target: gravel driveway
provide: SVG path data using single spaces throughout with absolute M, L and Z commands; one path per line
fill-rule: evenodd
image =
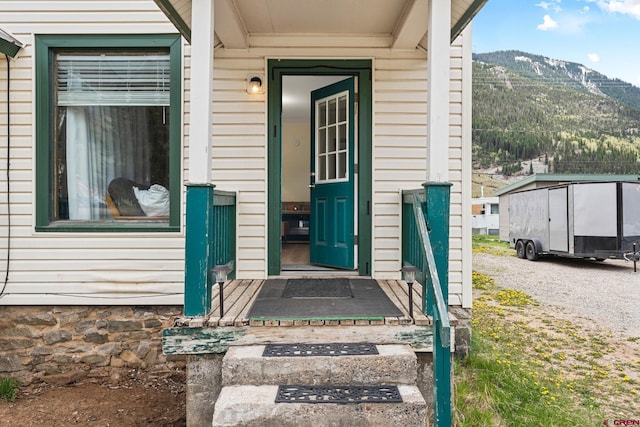
M 557 258 L 543 258 L 534 262 L 512 256 L 500 256 L 478 253 L 473 254 L 473 266 L 474 270 L 492 277 L 499 286 L 523 291 L 542 303 L 558 307 L 565 314 L 571 317 L 587 319 L 608 330 L 615 336 L 640 338 L 640 262 L 638 266 L 638 272 L 633 272 L 633 263 L 616 260 L 608 260 L 604 262 Z

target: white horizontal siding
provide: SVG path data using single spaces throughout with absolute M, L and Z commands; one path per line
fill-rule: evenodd
M 177 33 L 174 28 L 153 2 L 121 0 L 101 1 L 58 1 L 0 1 L 1 26 L 27 45 L 11 64 L 11 146 L 10 193 L 11 231 L 9 280 L 0 304 L 182 304 L 184 283 L 184 233 L 36 233 L 34 229 L 34 121 L 34 70 L 33 46 L 35 34 L 58 34 Z M 8 218 L 6 168 L 6 104 L 4 100 L 0 106 L 0 138 L 3 142 L 0 152 L 0 253 L 6 254 Z M 7 65 L 4 59 L 0 62 L 0 99 L 6 100 Z M 5 271 L 5 264 L 1 263 L 0 269 Z
M 266 95 L 249 95 L 246 91 L 246 79 L 249 74 L 264 74 L 265 59 L 251 55 L 227 57 L 220 51 L 216 51 L 214 57 L 214 72 L 212 156 L 212 178 L 218 189 L 237 191 L 237 217 L 236 262 L 238 278 L 262 278 L 266 276 L 267 260 L 266 234 L 267 210 L 266 202 L 267 176 L 267 165 L 265 125 L 266 117 Z
M 390 58 L 378 56 L 375 61 L 374 106 L 374 157 L 373 162 L 374 216 L 374 276 L 378 278 L 398 279 L 401 266 L 401 227 L 400 210 L 401 202 L 400 189 L 420 189 L 426 178 L 427 152 L 426 148 L 427 128 L 427 63 L 421 58 L 417 60 L 413 57 L 401 58 L 395 55 Z M 462 148 L 463 122 L 462 47 L 460 42 L 455 42 L 451 50 L 451 81 L 450 90 L 451 98 L 449 122 L 450 126 L 449 151 L 450 180 L 452 184 L 450 230 L 449 296 L 452 304 L 463 304 L 463 275 L 462 223 L 462 185 L 463 169 Z
M 423 56 L 416 52 L 415 57 L 395 58 L 376 58 L 374 74 L 375 80 L 374 88 L 375 110 L 373 178 L 374 200 L 373 204 L 374 220 L 374 264 L 374 277 L 393 279 L 400 278 L 401 258 L 401 190 L 418 189 L 426 179 L 427 147 L 427 63 Z M 395 248 L 385 247 L 391 242 L 395 242 Z
M 353 47 L 317 47 L 309 48 L 291 47 L 265 47 L 238 51 L 216 50 L 214 59 L 211 150 L 213 182 L 219 190 L 237 191 L 237 275 L 241 278 L 264 278 L 267 270 L 267 175 L 266 95 L 250 96 L 245 91 L 246 77 L 251 74 L 265 74 L 266 58 L 373 58 L 373 223 L 372 274 L 377 278 L 399 279 L 401 248 L 401 190 L 420 188 L 426 177 L 427 153 L 426 104 L 428 84 L 426 56 L 423 52 Z M 35 233 L 33 229 L 33 137 L 32 46 L 28 47 L 12 65 L 12 225 L 15 275 L 10 280 L 11 297 L 2 303 L 23 303 L 36 295 L 40 303 L 94 303 L 128 303 L 137 298 L 147 303 L 182 303 L 184 240 L 183 234 L 137 233 Z M 9 1 L 0 3 L 3 27 L 32 45 L 34 33 L 135 33 L 176 32 L 151 1 L 109 1 Z M 462 47 L 457 42 L 452 49 L 451 67 L 452 71 L 450 118 L 449 148 L 452 188 L 450 271 L 450 298 L 453 303 L 462 301 L 463 263 L 463 223 L 462 219 L 463 137 Z M 190 48 L 184 47 L 184 134 L 183 181 L 187 180 L 189 167 L 190 81 Z M 6 211 L 0 203 L 0 225 L 6 225 Z M 0 78 L 6 75 L 6 67 L 0 63 Z M 6 149 L 0 149 L 0 162 L 6 154 Z M 30 11 L 39 9 L 46 12 L 33 15 Z M 35 262 L 41 266 L 31 269 L 27 267 Z M 142 300 L 141 295 L 150 295 L 150 301 Z M 0 132 L 6 136 L 6 127 L 0 126 Z M 5 244 L 0 229 L 0 247 Z M 7 184 L 0 178 L 3 192 Z
M 107 1 L 65 0 L 54 1 L 48 0 L 21 0 L 15 1 L 7 0 L 3 0 L 2 5 L 3 16 L 10 16 L 15 13 L 14 19 L 7 19 L 7 22 L 32 22 L 37 20 L 30 17 L 58 13 L 65 16 L 75 13 L 85 13 L 89 12 L 93 14 L 97 12 L 106 13 L 140 13 L 157 12 L 158 8 L 151 2 L 144 0 L 111 0 Z M 69 18 L 58 18 L 53 19 L 49 17 L 47 20 L 63 21 Z
M 20 40 L 24 42 L 33 43 L 33 34 L 55 34 L 92 33 L 96 34 L 141 33 L 176 33 L 175 29 L 165 16 L 152 1 L 142 0 L 137 1 L 119 0 L 94 0 L 90 1 L 80 0 L 56 1 L 45 0 L 41 1 L 31 0 L 3 0 L 0 4 L 0 10 L 3 28 L 11 32 Z

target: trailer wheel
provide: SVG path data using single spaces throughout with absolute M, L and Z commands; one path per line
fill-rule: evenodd
M 518 258 L 523 259 L 526 257 L 525 246 L 524 242 L 522 240 L 518 240 L 515 246 L 516 254 Z
M 538 259 L 538 255 L 536 251 L 535 245 L 532 241 L 528 241 L 526 245 L 526 249 L 525 250 L 526 254 L 526 258 L 531 261 L 534 261 Z

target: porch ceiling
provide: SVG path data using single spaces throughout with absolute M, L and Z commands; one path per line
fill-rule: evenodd
M 293 36 L 306 45 L 316 40 L 330 46 L 331 36 L 367 38 L 369 44 L 373 43 L 378 47 L 412 49 L 424 43 L 428 19 L 428 0 L 220 0 L 215 0 L 215 24 L 216 42 L 229 49 L 243 49 L 277 43 L 278 36 Z M 190 41 L 192 0 L 154 0 L 184 36 Z M 451 41 L 457 37 L 487 0 L 452 0 L 451 19 Z M 290 37 L 282 43 L 291 44 Z

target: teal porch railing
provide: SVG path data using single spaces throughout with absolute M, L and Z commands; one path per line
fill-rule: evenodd
M 440 427 L 451 426 L 451 335 L 448 311 L 448 272 L 450 183 L 425 183 L 423 189 L 403 191 L 403 208 L 402 253 L 403 265 L 411 265 L 417 267 L 416 279 L 422 285 L 423 295 L 422 307 L 425 313 L 433 318 L 433 372 L 434 394 L 434 425 Z
M 187 185 L 185 244 L 185 283 L 184 316 L 204 316 L 210 314 L 212 302 L 212 287 L 215 278 L 212 278 L 212 268 L 217 265 L 227 265 L 230 272 L 227 278 L 233 278 L 235 273 L 236 208 L 236 193 L 214 190 L 214 185 L 207 184 L 203 185 Z

